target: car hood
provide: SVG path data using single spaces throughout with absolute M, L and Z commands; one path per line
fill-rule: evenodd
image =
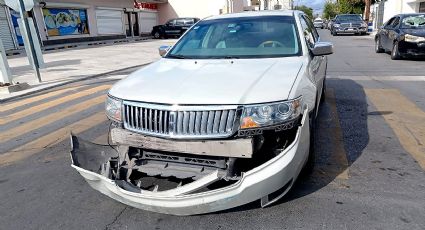
M 203 105 L 246 104 L 279 101 L 288 99 L 291 89 L 304 62 L 304 57 L 289 57 L 285 58 L 251 59 L 215 60 L 171 59 L 163 58 L 156 62 L 135 72 L 112 87 L 108 94 L 124 100 L 166 104 L 195 105 Z
M 416 36 L 425 37 L 425 29 L 403 29 L 403 32 L 406 34 L 408 34 Z

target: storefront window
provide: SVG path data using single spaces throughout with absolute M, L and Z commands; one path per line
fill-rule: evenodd
M 43 10 L 44 21 L 47 31 L 48 36 L 55 36 L 76 35 L 89 34 L 88 22 L 87 21 L 87 11 L 84 9 L 71 9 L 51 8 L 47 8 Z

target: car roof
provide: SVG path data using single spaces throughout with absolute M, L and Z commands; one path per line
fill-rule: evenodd
M 412 16 L 416 16 L 425 15 L 425 13 L 407 13 L 405 14 L 399 14 L 395 16 L 398 16 L 403 17 Z
M 294 16 L 295 14 L 299 14 L 303 12 L 291 10 L 266 10 L 264 11 L 248 11 L 237 13 L 225 14 L 213 16 L 203 19 L 206 20 L 226 19 L 231 18 L 249 17 L 268 16 Z

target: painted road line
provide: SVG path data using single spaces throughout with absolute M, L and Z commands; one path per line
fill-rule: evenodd
M 0 118 L 0 125 L 2 125 L 22 118 L 38 112 L 42 111 L 73 100 L 86 96 L 96 93 L 103 90 L 109 89 L 112 85 L 103 85 L 96 87 L 92 88 L 73 94 L 51 101 L 20 111 L 16 113 L 14 113 L 3 118 Z
M 29 133 L 37 129 L 47 125 L 58 121 L 68 116 L 75 115 L 91 107 L 105 102 L 106 96 L 102 95 L 74 105 L 66 108 L 61 111 L 56 112 L 25 123 L 21 125 L 15 127 L 4 132 L 0 133 L 0 143 L 3 143 L 13 139 L 26 133 Z
M 56 96 L 82 87 L 83 86 L 74 86 L 76 87 L 72 87 L 54 91 L 47 93 L 42 94 L 38 96 L 31 97 L 26 99 L 23 99 L 18 101 L 5 104 L 0 106 L 0 112 L 4 112 L 21 106 L 48 98 Z
M 407 98 L 401 94 L 397 89 L 366 89 L 365 91 L 367 96 L 378 110 L 384 112 L 382 115 L 386 121 L 393 130 L 403 147 L 418 163 L 423 170 L 425 170 L 425 112 L 423 111 Z
M 42 151 L 47 148 L 59 143 L 64 140 L 69 138 L 69 135 L 71 131 L 75 134 L 78 134 L 88 130 L 106 121 L 107 119 L 104 112 L 100 112 L 81 120 L 73 124 L 66 126 L 48 134 L 37 139 L 27 143 L 6 153 L 0 155 L 0 166 L 7 165 L 24 159 Z

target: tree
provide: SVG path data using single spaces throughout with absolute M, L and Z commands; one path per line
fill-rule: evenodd
M 303 11 L 309 18 L 313 20 L 314 19 L 313 16 L 313 9 L 304 5 L 299 5 L 301 6 L 295 6 L 294 9 L 297 10 Z
M 323 14 L 323 18 L 330 19 L 335 17 L 338 13 L 338 4 L 331 1 L 327 1 L 324 6 Z
M 338 0 L 338 8 L 339 13 L 344 14 L 362 14 L 364 10 L 364 4 L 365 6 L 364 0 Z
M 370 13 L 371 0 L 364 0 L 365 3 L 364 16 L 365 21 L 367 22 L 369 21 Z

